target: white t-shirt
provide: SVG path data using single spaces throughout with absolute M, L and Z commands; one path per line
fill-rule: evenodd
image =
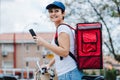
M 68 55 L 67 57 L 63 57 L 63 60 L 60 60 L 60 56 L 55 54 L 54 53 L 55 60 L 55 64 L 57 75 L 59 76 L 68 72 L 76 68 L 76 62 L 73 60 L 75 59 L 73 59 Z M 73 33 L 72 28 L 71 30 L 68 26 L 64 25 L 60 25 L 58 28 L 58 35 L 62 32 L 63 32 L 67 33 L 70 37 L 70 53 L 71 51 L 73 55 L 74 53 L 74 31 Z M 52 44 L 56 45 L 54 41 L 54 40 L 53 38 Z

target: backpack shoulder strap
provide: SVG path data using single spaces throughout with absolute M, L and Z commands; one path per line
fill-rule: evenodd
M 56 29 L 55 41 L 55 42 L 57 45 L 58 46 L 59 46 L 58 39 L 58 34 Z M 76 63 L 77 62 L 76 58 L 69 50 L 69 56 L 72 57 L 73 61 L 74 59 Z M 74 28 L 67 24 L 63 23 L 58 26 L 62 25 L 65 25 L 74 30 L 76 30 Z M 63 60 L 63 57 L 60 56 L 60 60 Z
M 76 30 L 76 29 L 65 23 L 61 23 L 60 25 L 65 25 L 69 27 L 71 29 Z
M 72 59 L 76 62 L 77 62 L 77 60 L 75 56 L 76 55 L 73 55 L 69 50 L 69 56 L 73 58 Z
M 58 34 L 56 29 L 56 33 L 55 36 L 54 41 L 57 46 L 59 46 L 58 39 Z M 60 56 L 60 60 L 63 60 L 63 57 Z

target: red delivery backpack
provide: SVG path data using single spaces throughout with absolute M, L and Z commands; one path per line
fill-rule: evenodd
M 97 22 L 93 23 L 79 23 L 77 24 L 76 33 L 76 45 L 77 57 L 77 61 L 79 69 L 102 69 L 103 67 L 102 51 L 102 27 L 101 23 Z
M 103 67 L 102 51 L 102 27 L 101 23 L 97 22 L 92 22 L 94 23 L 78 23 L 76 27 L 76 29 L 73 28 L 67 24 L 60 24 L 62 25 L 66 25 L 72 29 L 75 30 L 75 46 L 76 55 L 74 55 L 70 52 L 69 51 L 69 56 L 70 56 L 75 60 L 77 64 L 79 69 L 102 69 Z M 55 42 L 59 47 L 59 44 L 57 39 L 58 37 L 57 32 L 56 30 Z M 61 61 L 63 58 L 64 57 L 60 57 Z

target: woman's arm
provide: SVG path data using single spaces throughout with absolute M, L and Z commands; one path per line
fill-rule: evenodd
M 48 69 L 55 63 L 55 59 L 54 58 L 49 62 L 50 63 L 46 65 L 47 69 Z
M 68 56 L 70 47 L 70 39 L 68 34 L 64 32 L 61 32 L 58 36 L 58 40 L 59 46 L 55 45 L 53 45 L 49 43 L 46 41 L 41 37 L 34 36 L 35 40 L 38 45 L 41 45 L 52 51 L 56 54 L 60 56 L 64 57 Z

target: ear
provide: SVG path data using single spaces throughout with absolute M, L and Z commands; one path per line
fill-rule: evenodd
M 64 10 L 63 15 L 64 17 L 66 14 Z

